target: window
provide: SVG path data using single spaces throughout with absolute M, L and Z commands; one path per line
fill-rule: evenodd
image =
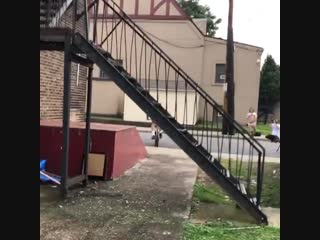
M 104 80 L 111 80 L 110 76 L 106 73 L 104 71 L 100 70 L 100 78 L 102 78 Z M 122 65 L 123 65 L 123 60 L 115 60 L 116 62 Z
M 216 64 L 216 76 L 215 83 L 225 83 L 226 77 L 226 65 L 224 64 Z

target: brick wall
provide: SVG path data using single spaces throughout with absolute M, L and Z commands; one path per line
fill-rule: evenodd
M 64 53 L 56 51 L 40 51 L 40 119 L 63 119 L 63 85 L 64 63 Z M 85 116 L 86 96 L 87 72 L 87 68 L 82 66 L 79 67 L 79 73 L 78 82 L 77 79 L 78 65 L 73 63 L 72 62 L 71 73 L 71 101 L 70 105 L 71 109 L 70 118 L 73 121 L 79 121 L 84 120 Z M 72 13 L 73 9 L 71 4 L 70 6 L 62 17 L 59 25 L 71 27 L 72 25 Z M 84 15 L 77 23 L 76 27 L 77 31 L 86 36 L 86 20 Z M 81 12 L 84 7 L 84 0 L 78 0 L 78 12 Z

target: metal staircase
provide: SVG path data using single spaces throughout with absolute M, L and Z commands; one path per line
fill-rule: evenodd
M 244 128 L 227 114 L 212 97 L 208 94 L 192 79 L 134 22 L 130 18 L 120 7 L 111 0 L 102 0 L 100 1 L 92 1 L 88 7 L 92 24 L 91 36 L 89 41 L 79 33 L 72 35 L 71 43 L 73 51 L 83 54 L 82 58 L 95 64 L 103 71 L 107 73 L 117 86 L 121 89 L 152 119 L 163 129 L 170 138 L 214 180 L 245 210 L 260 223 L 267 224 L 267 218 L 260 208 L 264 164 L 265 150 Z M 229 130 L 233 128 L 234 135 L 223 134 L 223 130 Z

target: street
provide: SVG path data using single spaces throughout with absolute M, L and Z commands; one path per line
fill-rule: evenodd
M 259 141 L 261 145 L 265 148 L 266 153 L 266 157 L 279 158 L 280 158 L 280 149 L 277 153 L 277 150 L 279 145 L 278 143 L 274 143 L 267 141 Z M 179 148 L 164 132 L 162 138 L 159 143 L 159 147 L 170 148 Z M 147 132 L 139 132 L 141 138 L 146 146 L 154 146 L 154 140 L 151 139 L 151 133 Z M 217 149 L 217 138 L 212 138 L 212 140 L 209 139 L 209 147 L 211 143 L 211 152 L 218 152 Z M 232 139 L 231 146 L 231 153 L 236 155 L 237 151 L 237 139 Z M 223 149 L 222 152 L 224 153 L 228 153 L 228 149 L 229 141 L 228 139 L 224 139 Z M 248 154 L 249 150 L 249 145 L 245 142 L 244 149 L 244 154 Z M 242 150 L 242 141 L 239 142 L 240 150 L 238 150 L 238 154 L 240 154 Z M 204 140 L 202 145 L 207 149 L 207 139 Z M 220 140 L 220 147 L 221 145 L 221 138 Z M 254 150 L 254 154 L 256 153 Z

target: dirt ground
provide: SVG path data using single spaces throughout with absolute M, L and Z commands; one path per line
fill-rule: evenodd
M 193 186 L 195 182 L 197 173 L 197 167 L 190 159 L 183 155 L 178 158 L 164 152 L 157 152 L 137 165 L 121 178 L 117 180 L 105 182 L 100 181 L 91 183 L 87 188 L 77 188 L 71 191 L 66 200 L 57 200 L 58 189 L 51 186 L 40 186 L 40 239 L 45 240 L 53 239 L 58 240 L 138 240 L 143 240 L 182 239 L 182 227 L 190 212 L 192 197 Z

